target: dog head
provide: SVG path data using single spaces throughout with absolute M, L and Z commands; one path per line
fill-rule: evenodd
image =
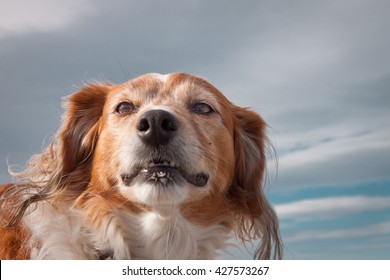
M 113 86 L 108 84 L 88 85 L 68 98 L 68 108 L 60 134 L 59 146 L 62 159 L 61 173 L 68 183 L 74 181 L 85 182 L 85 186 L 90 192 L 103 193 L 108 200 L 115 198 L 150 209 L 170 209 L 175 208 L 190 222 L 200 225 L 220 224 L 234 231 L 241 240 L 262 239 L 261 244 L 255 254 L 255 258 L 270 258 L 273 250 L 276 256 L 280 256 L 281 244 L 279 235 L 276 215 L 264 196 L 262 185 L 265 169 L 266 124 L 260 116 L 252 111 L 232 104 L 219 90 L 205 80 L 195 76 L 181 73 L 168 74 L 170 75 L 147 74 L 120 85 Z

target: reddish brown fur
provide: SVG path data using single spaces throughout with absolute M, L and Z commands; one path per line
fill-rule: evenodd
M 26 242 L 29 238 L 30 234 L 29 230 L 20 223 L 13 227 L 9 228 L 0 226 L 0 260 L 9 259 L 13 259 L 17 260 L 24 259 L 28 259 L 30 255 L 30 250 Z M 6 185 L 0 186 L 0 197 L 9 189 L 14 187 L 11 183 Z M 1 212 L 1 218 L 7 220 L 8 213 Z

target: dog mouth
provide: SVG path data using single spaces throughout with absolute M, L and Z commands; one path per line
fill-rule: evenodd
M 154 159 L 142 165 L 133 168 L 134 171 L 130 173 L 122 173 L 121 176 L 122 181 L 126 186 L 130 186 L 134 180 L 139 180 L 145 182 L 149 182 L 160 185 L 166 186 L 172 184 L 177 184 L 183 181 L 183 179 L 189 183 L 197 187 L 204 187 L 207 183 L 209 178 L 208 174 L 203 172 L 195 173 L 191 173 L 181 168 L 179 164 L 173 161 L 166 160 L 162 159 Z

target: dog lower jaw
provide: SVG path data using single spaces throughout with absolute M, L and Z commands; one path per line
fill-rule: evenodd
M 131 185 L 127 186 L 124 184 L 118 184 L 119 192 L 127 199 L 136 203 L 140 203 L 154 209 L 157 207 L 171 207 L 177 205 L 181 203 L 188 198 L 189 190 L 189 184 L 183 179 L 179 182 L 164 184 L 161 180 L 156 178 L 157 182 L 149 180 L 145 180 L 137 178 Z

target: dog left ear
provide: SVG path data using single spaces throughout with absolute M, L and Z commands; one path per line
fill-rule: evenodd
M 103 109 L 110 86 L 109 84 L 98 84 L 94 85 L 90 84 L 83 88 L 77 92 L 69 96 L 66 101 L 67 107 L 63 125 L 60 131 L 60 149 L 62 161 L 62 172 L 65 176 L 75 170 L 90 162 L 96 144 L 100 121 Z
M 233 109 L 235 128 L 234 136 L 235 158 L 236 162 L 234 183 L 230 194 L 232 199 L 237 205 L 237 211 L 239 219 L 239 223 L 235 230 L 238 237 L 243 241 L 257 239 L 262 241 L 256 250 L 254 258 L 258 259 L 269 259 L 273 256 L 275 258 L 281 258 L 282 252 L 282 244 L 279 232 L 278 221 L 276 214 L 264 195 L 263 188 L 263 183 L 266 167 L 266 160 L 265 151 L 267 142 L 266 131 L 266 123 L 260 116 L 251 110 L 235 106 Z

